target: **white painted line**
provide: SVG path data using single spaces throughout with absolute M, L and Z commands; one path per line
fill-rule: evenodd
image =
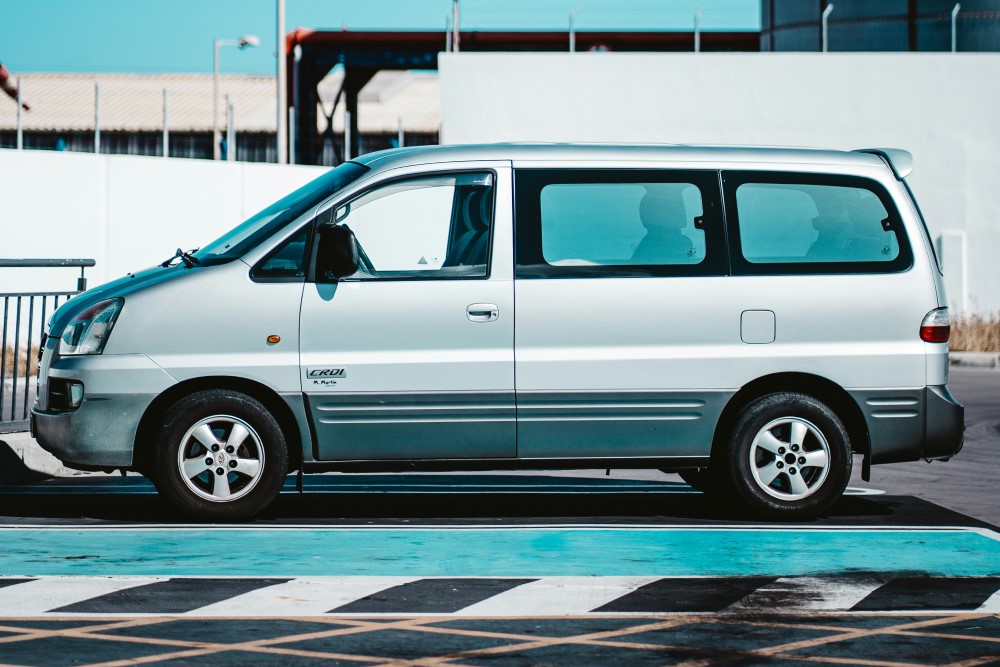
M 392 587 L 415 581 L 416 577 L 393 577 L 355 576 L 351 577 L 326 577 L 302 578 L 256 590 L 188 612 L 185 616 L 311 616 L 323 614 L 341 606 Z
M 979 607 L 976 611 L 978 613 L 1000 613 L 1000 590 L 998 590 Z
M 866 487 L 849 487 L 851 486 L 845 488 L 844 495 L 862 496 L 885 495 L 886 493 L 884 490 Z
M 847 611 L 892 578 L 888 576 L 884 579 L 844 577 L 782 577 L 767 585 L 762 587 L 726 609 L 728 611 L 784 612 L 789 611 Z
M 69 605 L 130 588 L 167 580 L 167 577 L 101 577 L 56 576 L 40 578 L 32 581 L 0 588 L 0 616 L 35 616 Z
M 394 530 L 409 531 L 529 530 L 534 531 L 557 530 L 604 531 L 638 529 L 642 530 L 718 532 L 725 531 L 788 533 L 792 532 L 813 533 L 843 532 L 848 533 L 934 533 L 938 532 L 975 533 L 1000 541 L 1000 533 L 988 528 L 972 526 L 955 526 L 911 525 L 887 526 L 829 525 L 825 526 L 784 524 L 592 524 L 587 523 L 545 524 L 369 524 L 297 524 L 275 525 L 213 524 L 142 524 L 120 525 L 66 524 L 0 524 L 0 531 L 33 530 L 107 532 L 152 531 L 170 532 L 235 531 L 258 532 L 305 531 L 333 532 L 347 530 L 390 531 Z
M 585 577 L 548 577 L 516 587 L 458 611 L 455 615 L 466 616 L 532 616 L 585 614 L 627 594 L 648 583 L 658 581 L 661 577 L 604 577 L 595 576 Z

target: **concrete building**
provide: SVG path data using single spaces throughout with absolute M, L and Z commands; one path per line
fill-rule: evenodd
M 32 108 L 20 114 L 24 148 L 95 153 L 99 127 L 100 154 L 163 155 L 164 130 L 166 126 L 169 157 L 212 158 L 212 74 L 33 74 L 20 74 L 21 96 Z M 407 145 L 437 143 L 440 123 L 439 96 L 436 71 L 382 71 L 365 86 L 359 98 L 360 143 L 363 153 L 397 146 L 401 128 Z M 274 76 L 219 75 L 220 130 L 226 131 L 225 99 L 233 105 L 237 161 L 276 162 L 275 119 L 276 98 Z M 316 164 L 337 165 L 343 158 L 345 103 L 333 104 L 344 79 L 344 68 L 333 68 L 317 86 L 316 134 L 319 143 Z M 0 99 L 0 149 L 17 147 L 17 105 L 5 96 Z

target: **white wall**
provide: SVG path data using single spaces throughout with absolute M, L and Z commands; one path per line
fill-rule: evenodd
M 946 229 L 966 232 L 969 306 L 977 310 L 1000 310 L 1000 101 L 1000 54 L 867 53 L 651 54 L 600 53 L 530 54 L 459 53 L 441 55 L 442 143 L 519 141 L 735 144 L 807 146 L 843 149 L 882 146 L 905 148 L 913 153 L 916 167 L 909 179 L 935 239 Z M 953 306 L 962 305 L 962 244 L 952 235 L 944 245 L 946 281 Z
M 323 173 L 327 168 L 116 155 L 96 155 L 64 152 L 0 150 L 0 258 L 94 258 L 98 264 L 86 273 L 90 287 L 167 259 L 179 247 L 188 250 L 205 244 L 274 201 Z M 0 269 L 0 292 L 60 290 L 73 289 L 79 269 L 52 269 L 44 270 Z

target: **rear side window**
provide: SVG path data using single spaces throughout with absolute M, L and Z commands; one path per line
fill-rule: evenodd
M 646 265 L 699 264 L 705 257 L 705 231 L 694 223 L 703 215 L 701 194 L 696 185 L 689 183 L 638 183 L 551 184 L 543 187 L 540 195 L 542 254 L 546 262 L 553 265 Z
M 516 175 L 517 211 L 517 264 L 519 277 L 703 275 L 719 272 L 724 259 L 721 223 L 717 198 L 718 180 L 716 173 L 663 170 L 577 170 L 519 170 Z
M 904 270 L 910 266 L 912 257 L 897 210 L 882 187 L 875 182 L 860 178 L 806 174 L 784 174 L 753 172 L 729 172 L 724 175 L 727 210 L 734 249 L 734 270 L 747 273 L 880 273 Z

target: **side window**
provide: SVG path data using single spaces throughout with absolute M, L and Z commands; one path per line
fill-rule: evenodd
M 542 255 L 547 263 L 554 265 L 651 265 L 696 264 L 705 259 L 705 231 L 696 227 L 696 222 L 703 214 L 700 190 L 692 183 L 595 183 L 591 184 L 551 184 L 543 187 L 540 195 Z
M 306 251 L 310 226 L 294 235 L 270 254 L 253 268 L 252 275 L 254 279 L 286 281 L 290 279 L 303 280 L 305 275 Z
M 524 277 L 706 275 L 724 272 L 724 242 L 718 200 L 718 177 L 716 172 L 695 172 L 668 170 L 522 170 L 516 172 L 517 254 L 518 276 Z
M 880 185 L 866 179 L 837 176 L 740 172 L 725 174 L 727 205 L 731 227 L 736 220 L 739 251 L 734 263 L 751 273 L 796 272 L 882 272 L 902 270 L 910 266 L 911 255 L 898 214 L 888 195 Z
M 493 211 L 493 175 L 489 173 L 464 173 L 398 181 L 367 192 L 338 208 L 335 213 L 335 221 L 352 229 L 358 242 L 361 268 L 351 279 L 394 279 L 419 278 L 484 277 L 488 275 L 488 262 Z

